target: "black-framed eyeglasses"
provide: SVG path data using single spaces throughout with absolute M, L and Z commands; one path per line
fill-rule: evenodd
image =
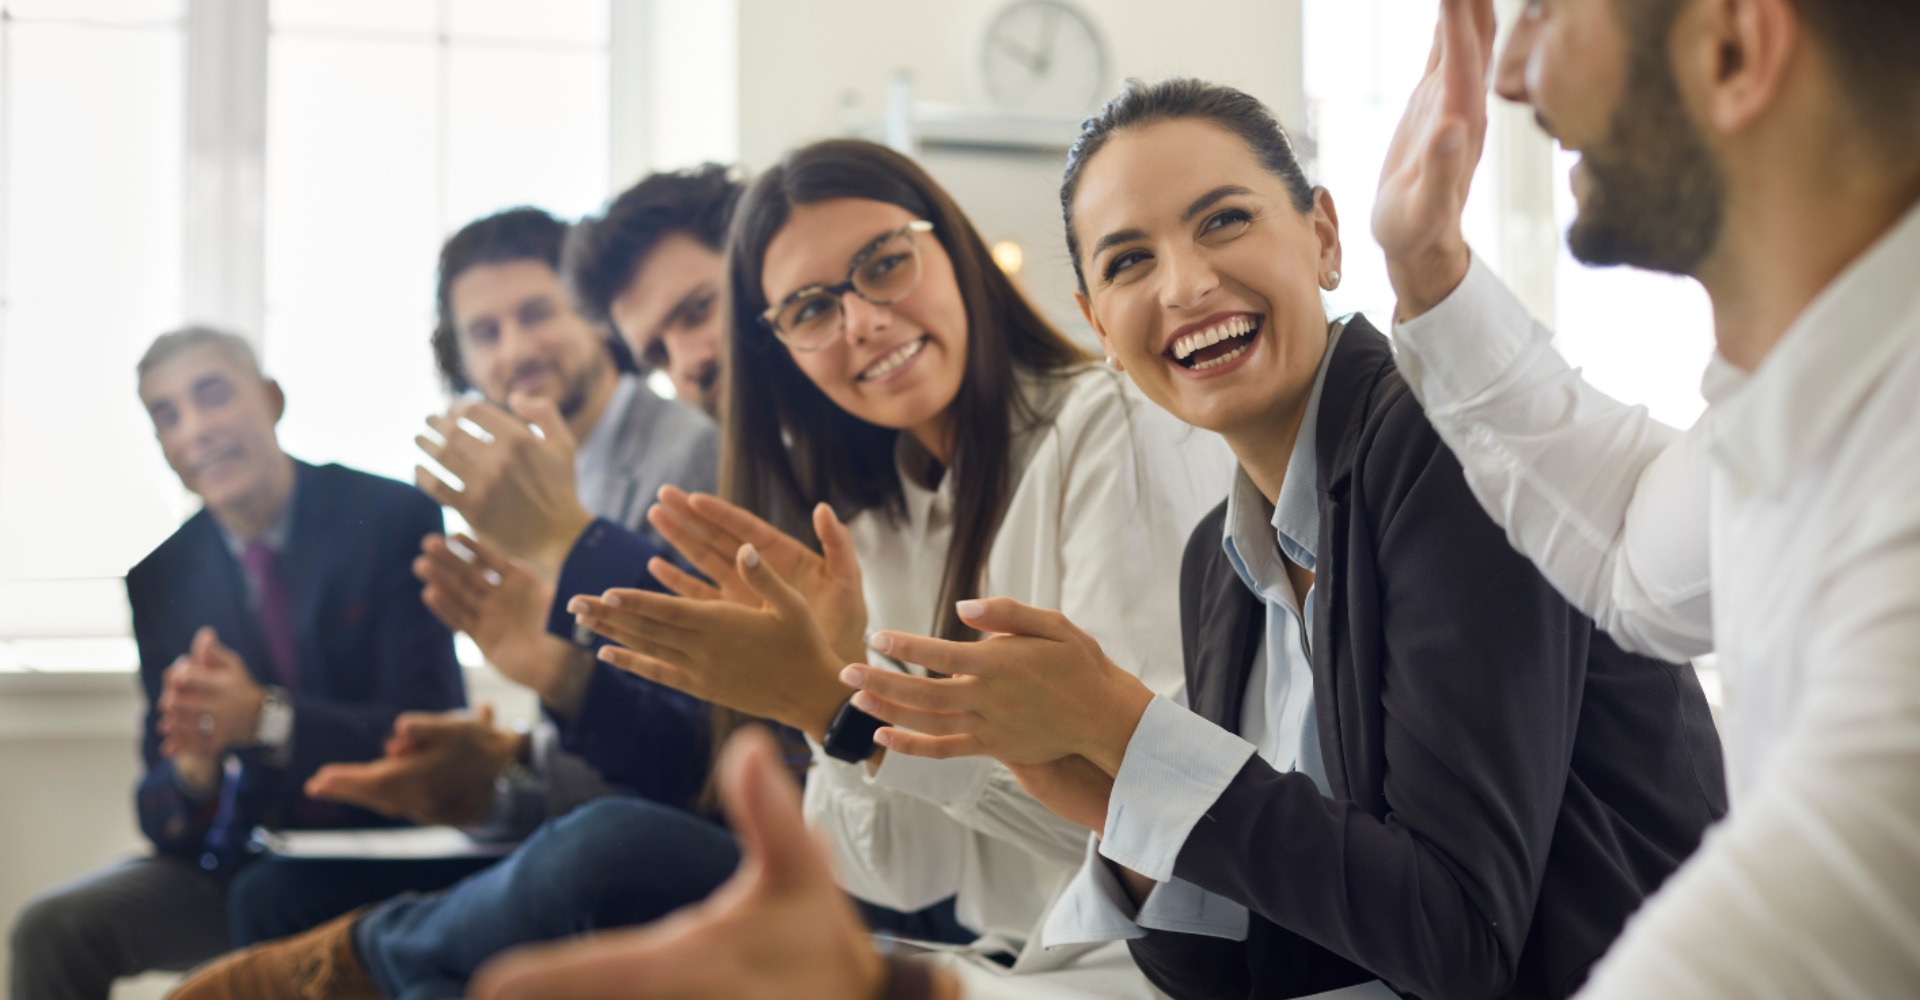
M 933 222 L 917 220 L 879 237 L 853 256 L 846 281 L 833 285 L 810 285 L 795 291 L 762 313 L 759 319 L 788 347 L 801 353 L 821 350 L 838 340 L 845 333 L 844 295 L 850 292 L 875 305 L 886 306 L 903 299 L 916 288 L 922 272 L 914 235 L 933 231 Z

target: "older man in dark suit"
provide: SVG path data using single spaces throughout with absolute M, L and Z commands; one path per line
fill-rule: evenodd
M 24 910 L 13 936 L 12 995 L 15 999 L 106 998 L 114 979 L 153 969 L 185 969 L 228 948 L 227 903 L 257 871 L 268 875 L 257 891 L 278 896 L 312 891 L 337 912 L 396 891 L 447 884 L 472 867 L 427 872 L 409 865 L 378 870 L 373 881 L 344 884 L 319 868 L 270 872 L 253 861 L 246 844 L 255 825 L 297 828 L 362 826 L 384 821 L 364 811 L 307 798 L 302 785 L 323 763 L 378 758 L 397 714 L 408 709 L 446 710 L 465 703 L 451 635 L 425 608 L 409 566 L 424 536 L 442 529 L 438 506 L 412 487 L 348 469 L 299 463 L 281 451 L 274 429 L 286 403 L 279 386 L 262 374 L 250 346 L 232 333 L 190 327 L 158 338 L 138 365 L 140 392 L 170 466 L 206 506 L 126 576 L 148 707 L 141 745 L 147 769 L 137 789 L 138 818 L 156 852 L 45 895 Z

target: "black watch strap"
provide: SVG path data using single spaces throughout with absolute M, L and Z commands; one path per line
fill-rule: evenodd
M 840 708 L 826 730 L 823 748 L 830 757 L 851 763 L 863 762 L 872 757 L 876 751 L 873 734 L 887 723 L 856 708 L 850 698 Z

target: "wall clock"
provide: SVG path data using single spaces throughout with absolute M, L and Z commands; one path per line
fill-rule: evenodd
M 986 98 L 999 109 L 1035 115 L 1080 116 L 1093 112 L 1108 95 L 1111 62 L 1106 42 L 1090 15 L 1067 0 L 1015 0 L 998 9 L 987 21 L 978 41 L 975 65 Z

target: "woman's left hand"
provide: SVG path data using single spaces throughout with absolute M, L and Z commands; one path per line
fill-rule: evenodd
M 876 733 L 876 742 L 891 750 L 924 757 L 991 756 L 1011 765 L 1047 763 L 1076 754 L 1087 758 L 1109 775 L 1116 774 L 1135 726 L 1154 696 L 1151 690 L 1105 655 L 1097 642 L 1060 613 L 1000 598 L 960 602 L 957 608 L 964 623 L 991 635 L 979 642 L 956 642 L 891 632 L 878 632 L 869 642 L 882 653 L 952 677 L 922 678 L 857 664 L 847 666 L 840 679 L 861 691 L 853 699 L 856 707 L 893 725 Z
M 588 629 L 620 645 L 602 647 L 599 658 L 616 667 L 698 697 L 758 717 L 776 720 L 819 738 L 851 691 L 836 678 L 841 660 L 812 615 L 804 598 L 769 568 L 752 545 L 743 545 L 736 556 L 738 575 L 764 603 L 755 608 L 724 600 L 699 600 L 631 589 L 608 590 L 602 597 L 576 596 L 567 607 Z

